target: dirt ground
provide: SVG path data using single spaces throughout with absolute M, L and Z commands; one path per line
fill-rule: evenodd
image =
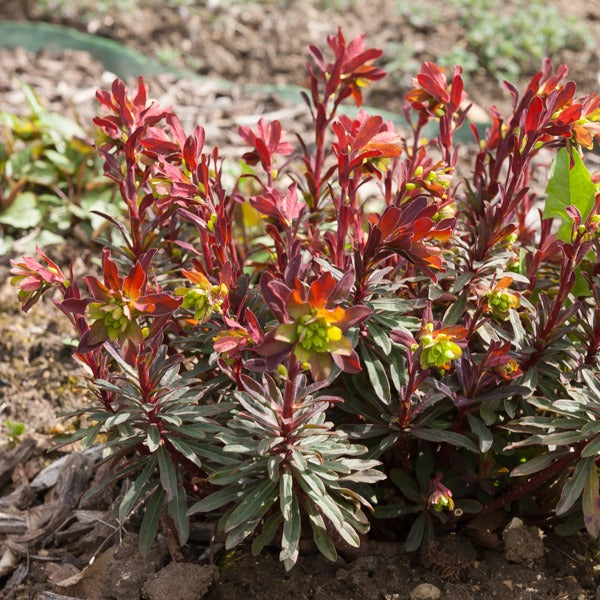
M 52 434 L 66 427 L 59 414 L 79 407 L 85 399 L 79 371 L 69 356 L 70 331 L 50 302 L 41 303 L 24 316 L 8 283 L 8 259 L 0 258 L 0 434 L 0 445 L 8 430 L 1 425 L 7 420 L 25 422 L 24 440 L 14 448 L 0 447 L 0 516 L 11 515 L 12 521 L 0 518 L 0 598 L 56 600 L 66 596 L 85 600 L 182 599 L 240 600 L 250 598 L 273 600 L 280 598 L 401 600 L 405 598 L 593 600 L 600 597 L 600 551 L 587 537 L 560 538 L 523 525 L 508 533 L 508 513 L 447 535 L 425 555 L 407 555 L 398 541 L 367 540 L 358 556 L 343 555 L 335 565 L 316 555 L 308 543 L 303 561 L 286 575 L 273 549 L 253 558 L 246 547 L 226 553 L 211 522 L 196 522 L 183 566 L 169 561 L 164 540 L 159 541 L 147 560 L 135 555 L 136 519 L 122 529 L 106 514 L 111 495 L 80 504 L 81 491 L 95 479 L 92 456 L 72 460 L 69 452 L 50 451 Z M 208 143 L 223 146 L 226 155 L 238 157 L 237 126 L 251 123 L 260 115 L 280 117 L 288 129 L 301 131 L 307 122 L 301 104 L 268 92 L 245 93 L 239 85 L 249 83 L 304 83 L 305 47 L 310 43 L 322 44 L 326 35 L 342 25 L 347 38 L 365 31 L 369 45 L 386 48 L 385 60 L 392 60 L 393 42 L 402 42 L 415 49 L 415 61 L 432 60 L 460 42 L 461 32 L 442 1 L 427 0 L 425 7 L 443 16 L 434 25 L 417 27 L 409 23 L 392 0 L 338 3 L 338 10 L 324 10 L 321 0 L 296 0 L 243 3 L 214 0 L 196 3 L 147 1 L 95 17 L 92 1 L 54 3 L 60 8 L 44 13 L 34 1 L 4 0 L 0 3 L 0 20 L 47 19 L 121 41 L 150 56 L 235 84 L 226 90 L 209 81 L 189 80 L 166 74 L 149 77 L 152 95 L 175 108 L 187 129 L 199 122 L 206 126 Z M 69 50 L 37 53 L 0 49 L 0 110 L 25 111 L 20 82 L 30 83 L 50 109 L 75 115 L 86 124 L 94 113 L 94 90 L 111 82 L 102 65 L 84 52 Z M 600 60 L 597 47 L 577 53 L 567 50 L 561 54 L 583 93 L 597 88 Z M 367 96 L 367 104 L 398 113 L 412 73 L 401 69 Z M 468 92 L 479 106 L 508 103 L 496 83 L 480 72 L 469 81 Z M 590 0 L 554 1 L 564 13 L 582 17 L 597 40 L 600 36 L 600 21 Z M 50 483 L 33 485 L 37 475 L 60 458 L 69 459 Z M 76 252 L 71 245 L 54 250 L 64 257 Z M 85 261 L 89 250 L 77 246 L 77 254 Z M 68 512 L 56 505 L 68 497 Z M 29 546 L 21 539 L 30 535 Z

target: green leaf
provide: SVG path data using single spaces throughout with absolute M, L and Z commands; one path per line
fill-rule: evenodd
M 589 467 L 588 476 L 585 483 L 583 491 L 582 506 L 585 526 L 588 532 L 593 538 L 597 539 L 600 533 L 600 499 L 598 469 L 593 461 Z
M 390 360 L 389 366 L 392 383 L 398 393 L 406 383 L 406 360 L 402 352 L 398 348 L 394 348 L 388 357 Z
M 42 217 L 42 213 L 38 207 L 36 197 L 32 192 L 24 192 L 17 195 L 13 203 L 0 214 L 0 223 L 19 229 L 27 229 L 35 227 L 40 224 Z
M 161 445 L 157 454 L 161 485 L 166 492 L 168 501 L 171 501 L 177 494 L 178 482 L 177 469 L 164 445 Z
M 571 241 L 572 218 L 566 213 L 566 206 L 573 205 L 578 209 L 584 221 L 588 216 L 594 205 L 595 197 L 595 185 L 587 168 L 576 151 L 571 155 L 566 148 L 561 148 L 558 153 L 551 168 L 549 181 L 546 190 L 547 197 L 543 214 L 544 218 L 556 217 L 562 222 L 557 234 L 558 239 L 567 242 Z M 570 168 L 571 157 L 573 161 L 573 167 Z
M 367 328 L 371 339 L 387 356 L 391 351 L 392 347 L 392 343 L 388 333 L 386 332 L 371 321 L 368 321 Z
M 328 535 L 325 523 L 322 517 L 311 500 L 307 499 L 305 504 L 313 534 L 313 538 L 318 550 L 329 560 L 333 562 L 337 561 L 337 551 L 329 535 Z
M 493 437 L 489 428 L 484 424 L 482 420 L 471 414 L 467 413 L 467 417 L 471 430 L 478 438 L 480 451 L 483 453 L 487 452 L 492 446 L 493 442 Z
M 565 456 L 565 452 L 561 453 L 544 454 L 533 458 L 519 465 L 512 470 L 510 474 L 513 477 L 531 475 L 544 469 L 561 456 Z
M 366 368 L 370 382 L 377 397 L 386 404 L 389 405 L 391 401 L 391 395 L 389 381 L 382 363 L 377 359 L 365 348 L 363 352 L 363 362 Z
M 50 149 L 46 149 L 44 153 L 48 160 L 58 169 L 67 174 L 73 174 L 77 168 L 77 164 L 71 160 L 64 154 L 55 150 Z
M 579 442 L 584 436 L 581 432 L 577 430 L 578 431 L 566 431 L 548 434 L 541 437 L 541 443 L 549 446 L 554 445 L 568 445 Z
M 131 418 L 132 414 L 127 412 L 120 412 L 108 418 L 105 423 L 104 426 L 105 429 L 108 430 L 124 423 Z
M 276 534 L 279 527 L 283 521 L 283 519 L 280 513 L 273 513 L 268 517 L 264 523 L 260 533 L 254 539 L 251 546 L 251 551 L 254 556 L 258 555 L 267 544 L 271 543 Z
M 148 429 L 146 436 L 145 444 L 148 448 L 151 453 L 154 453 L 159 447 L 161 438 L 160 433 L 156 424 L 151 424 Z
M 570 509 L 581 494 L 588 476 L 589 467 L 595 463 L 591 457 L 580 460 L 577 464 L 571 477 L 563 488 L 561 496 L 556 508 L 556 515 L 564 514 Z
M 131 510 L 135 505 L 140 497 L 148 490 L 147 485 L 154 470 L 156 461 L 155 457 L 150 457 L 148 460 L 146 465 L 141 473 L 131 485 L 125 494 L 118 508 L 118 519 L 123 522 Z
M 404 545 L 407 552 L 412 552 L 418 550 L 422 543 L 427 522 L 427 514 L 423 512 L 417 517 L 410 530 Z
M 390 471 L 390 478 L 392 481 L 407 498 L 413 502 L 422 503 L 423 501 L 422 495 L 419 490 L 415 481 L 407 474 L 399 469 L 395 468 Z
M 61 138 L 64 140 L 68 140 L 74 137 L 86 138 L 85 131 L 75 122 L 57 113 L 53 113 L 41 112 L 39 116 L 40 125 L 48 130 L 54 138 L 57 134 L 60 137 L 54 141 L 59 142 Z
M 458 323 L 464 313 L 466 307 L 467 301 L 467 291 L 465 291 L 459 295 L 456 301 L 451 304 L 441 320 L 445 326 L 454 325 Z
M 381 519 L 387 519 L 398 518 L 410 514 L 423 511 L 423 505 L 410 505 L 408 506 L 404 504 L 390 504 L 388 505 L 382 505 L 374 507 L 374 517 Z
M 174 436 L 170 433 L 166 433 L 165 437 L 174 448 L 185 457 L 185 458 L 199 467 L 203 467 L 201 461 L 191 446 L 179 438 Z
M 413 435 L 418 438 L 433 442 L 443 443 L 444 442 L 455 446 L 462 447 L 477 454 L 479 453 L 479 449 L 467 436 L 455 432 L 438 429 L 431 429 L 417 428 L 412 431 Z
M 431 447 L 426 445 L 419 454 L 417 458 L 415 467 L 416 475 L 416 479 L 420 490 L 424 492 L 428 493 L 430 485 L 430 481 L 433 475 L 434 470 L 436 466 Z
M 588 443 L 584 448 L 581 454 L 581 456 L 585 458 L 588 457 L 596 457 L 600 452 L 600 436 L 597 436 Z
M 454 293 L 463 292 L 464 288 L 473 278 L 476 273 L 469 271 L 464 273 L 463 273 L 456 278 L 452 291 Z M 443 322 L 449 324 L 453 324 L 443 319 Z
M 160 515 L 165 497 L 165 493 L 163 489 L 159 487 L 155 491 L 150 498 L 147 504 L 143 519 L 141 524 L 139 538 L 138 542 L 140 554 L 144 557 L 148 555 L 152 543 L 156 536 L 160 519 Z
M 298 558 L 299 550 L 298 551 L 301 531 L 301 516 L 297 499 L 294 495 L 292 502 L 290 518 L 284 521 L 282 536 L 282 549 L 279 557 L 284 563 L 285 568 L 289 571 L 291 567 L 295 564 Z
M 187 512 L 187 497 L 185 489 L 181 486 L 177 488 L 176 494 L 168 504 L 168 513 L 172 518 L 178 533 L 179 544 L 183 545 L 188 541 L 190 530 L 189 518 Z
M 38 116 L 44 113 L 44 109 L 40 102 L 38 97 L 32 87 L 27 84 L 22 84 L 22 90 L 26 101 L 33 116 Z
M 248 492 L 239 504 L 229 516 L 225 524 L 225 530 L 230 531 L 245 522 L 262 516 L 271 506 L 277 497 L 277 485 L 270 480 L 266 480 L 253 487 L 252 491 Z
M 280 503 L 281 513 L 286 520 L 290 518 L 290 513 L 292 505 L 293 493 L 293 477 L 288 468 L 281 473 L 279 484 Z
M 235 502 L 244 496 L 246 491 L 241 489 L 236 485 L 230 486 L 213 493 L 192 505 L 188 511 L 187 515 L 192 515 L 201 512 L 211 512 L 220 508 L 232 502 Z
M 243 522 L 233 529 L 228 531 L 225 543 L 226 550 L 229 550 L 244 541 L 258 526 L 262 518 L 258 516 Z

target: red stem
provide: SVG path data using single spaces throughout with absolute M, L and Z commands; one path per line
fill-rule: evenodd
M 585 440 L 575 446 L 574 451 L 563 457 L 557 460 L 546 468 L 536 474 L 521 485 L 500 497 L 492 501 L 485 505 L 479 515 L 490 513 L 502 508 L 512 503 L 527 494 L 535 490 L 551 478 L 559 473 L 579 458 L 581 452 L 589 441 Z

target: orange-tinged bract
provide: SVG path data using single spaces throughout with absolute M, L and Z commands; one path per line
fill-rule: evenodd
M 358 324 L 368 317 L 371 311 L 366 306 L 355 306 L 345 309 L 335 303 L 341 301 L 336 296 L 336 281 L 329 273 L 325 273 L 310 284 L 309 290 L 297 279 L 294 288 L 287 291 L 285 305 L 286 321 L 273 330 L 267 333 L 264 340 L 257 350 L 263 357 L 285 356 L 288 351 L 293 351 L 294 358 L 309 368 L 314 379 L 319 380 L 328 378 L 333 362 L 344 372 L 355 373 L 361 370 L 358 356 L 347 338 L 343 335 L 346 330 Z

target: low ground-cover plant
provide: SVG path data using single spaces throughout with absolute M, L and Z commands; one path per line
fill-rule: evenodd
M 501 4 L 492 0 L 450 0 L 443 5 L 460 29 L 459 42 L 449 53 L 441 55 L 437 60 L 442 65 L 461 64 L 465 79 L 482 70 L 499 81 L 507 78 L 511 80 L 534 73 L 542 59 L 548 56 L 553 57 L 566 48 L 577 50 L 593 45 L 593 38 L 583 22 L 572 15 L 563 15 L 555 5 L 539 0 L 532 0 L 525 5 L 510 0 Z M 448 15 L 444 15 L 427 5 L 421 5 L 405 0 L 397 0 L 396 9 L 414 29 L 433 31 L 436 26 L 448 19 Z M 400 49 L 405 63 L 411 64 L 415 61 L 410 45 L 402 42 L 391 44 L 385 53 L 391 57 L 386 67 L 390 73 L 401 70 L 406 73 L 407 69 L 397 55 Z
M 524 6 L 514 2 L 510 2 L 500 5 L 489 0 L 451 0 L 450 5 L 456 10 L 459 23 L 465 32 L 466 47 L 459 49 L 457 56 L 475 64 L 500 81 L 505 78 L 514 79 L 523 74 L 531 74 L 544 56 L 553 56 L 565 48 L 580 49 L 591 43 L 592 37 L 582 21 L 571 15 L 561 15 L 557 6 L 538 0 L 533 0 Z M 446 62 L 451 59 L 455 52 L 446 58 Z
M 25 85 L 23 89 L 30 111 L 28 116 L 20 116 L 7 112 L 0 112 L 0 255 L 9 254 L 16 243 L 21 252 L 33 251 L 37 245 L 55 244 L 72 235 L 74 226 L 79 226 L 82 239 L 85 235 L 91 240 L 93 233 L 105 225 L 106 221 L 91 211 L 98 210 L 114 216 L 120 215 L 123 208 L 115 186 L 102 173 L 102 163 L 95 150 L 93 140 L 78 123 L 62 115 L 47 111 L 30 88 Z
M 439 529 L 455 527 L 470 513 L 525 506 L 541 520 L 566 514 L 596 537 L 600 523 L 598 484 L 598 351 L 600 344 L 597 187 L 579 155 L 600 133 L 600 97 L 576 97 L 575 84 L 565 80 L 567 69 L 546 62 L 522 95 L 508 83 L 514 109 L 507 117 L 492 108 L 493 122 L 483 138 L 473 129 L 477 148 L 469 178 L 457 181 L 458 150 L 452 138 L 467 117 L 468 105 L 459 67 L 448 77 L 433 63 L 425 63 L 406 97 L 407 137 L 381 118 L 361 112 L 355 120 L 338 113 L 342 102 L 351 97 L 360 107 L 363 87 L 385 75 L 373 63 L 382 52 L 365 47 L 362 36 L 347 43 L 341 32 L 328 38 L 329 54 L 310 47 L 309 88 L 303 95 L 313 120 L 312 138 L 292 144 L 277 121 L 239 129 L 248 149 L 243 159 L 254 168 L 229 189 L 224 183 L 218 149 L 205 149 L 203 128 L 184 134 L 176 116 L 149 99 L 143 80 L 131 94 L 120 80 L 97 95 L 105 114 L 94 121 L 105 136 L 98 150 L 128 209 L 127 220 L 107 219 L 126 240 L 122 246 L 107 244 L 102 255 L 102 278 L 86 276 L 82 285 L 44 254 L 14 261 L 12 281 L 26 310 L 49 288 L 80 339 L 74 357 L 87 368 L 95 403 L 87 409 L 89 426 L 70 437 L 89 443 L 106 434 L 106 459 L 127 483 L 117 510 L 122 521 L 144 504 L 139 545 L 146 551 L 160 526 L 177 529 L 180 544 L 187 542 L 190 515 L 217 513 L 228 549 L 251 536 L 253 552 L 277 541 L 287 569 L 297 561 L 301 537 L 309 531 L 322 554 L 334 560 L 338 549 L 358 545 L 373 518 L 393 518 L 409 550 L 428 543 Z M 436 140 L 423 139 L 422 129 L 433 121 L 440 127 Z M 536 177 L 549 180 L 545 195 L 529 187 Z M 543 488 L 563 491 L 556 507 Z M 243 219 L 253 209 L 261 219 Z

